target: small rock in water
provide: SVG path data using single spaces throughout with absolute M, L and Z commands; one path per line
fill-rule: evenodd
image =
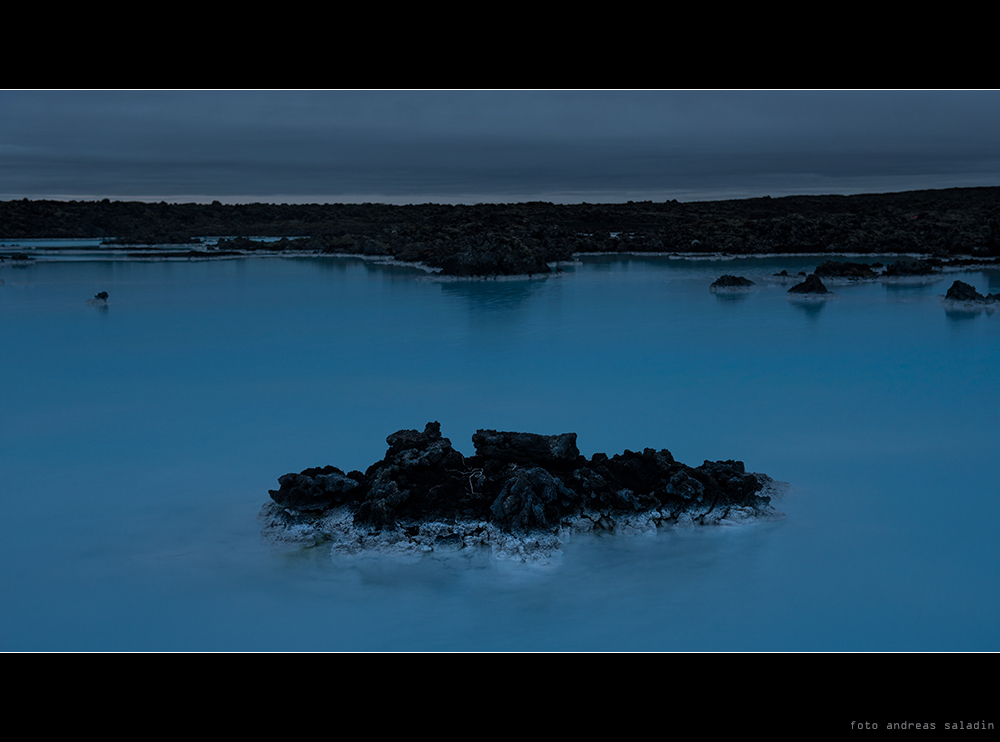
M 830 293 L 820 279 L 814 274 L 809 274 L 805 281 L 790 288 L 787 293 L 800 294 L 826 294 Z
M 964 282 L 956 280 L 949 289 L 945 297 L 946 300 L 956 302 L 997 303 L 1000 299 L 1000 294 L 991 294 L 984 296 L 977 291 L 973 286 Z
M 102 291 L 97 294 L 95 294 L 94 298 L 87 300 L 87 304 L 92 306 L 107 307 L 107 300 L 109 295 L 106 291 Z
M 721 290 L 743 290 L 753 288 L 756 284 L 752 281 L 740 276 L 735 276 L 726 274 L 720 277 L 710 285 L 710 290 L 714 291 Z

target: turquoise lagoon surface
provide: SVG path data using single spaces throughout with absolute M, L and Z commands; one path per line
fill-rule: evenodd
M 0 542 L 0 650 L 277 650 L 999 651 L 1000 481 L 998 477 L 1000 313 L 947 311 L 939 300 L 956 277 L 985 293 L 1000 290 L 1000 273 L 972 272 L 901 282 L 830 284 L 836 299 L 794 303 L 774 272 L 812 271 L 822 257 L 721 260 L 585 255 L 551 278 L 445 281 L 416 268 L 342 257 L 132 261 L 83 253 L 0 267 L 0 339 L 3 424 L 0 428 L 0 496 L 5 514 Z M 654 536 L 575 536 L 557 559 L 543 566 L 494 561 L 483 553 L 334 559 L 327 548 L 281 550 L 262 542 L 256 515 L 282 474 L 324 464 L 363 470 L 385 454 L 387 434 L 436 420 L 457 449 L 470 456 L 477 428 L 576 434 L 583 455 L 665 447 L 687 465 L 732 457 L 793 487 L 776 505 L 786 518 L 748 525 L 662 530 Z M 724 272 L 749 277 L 758 290 L 737 296 L 712 294 L 708 286 Z M 87 301 L 102 290 L 110 294 L 106 307 Z

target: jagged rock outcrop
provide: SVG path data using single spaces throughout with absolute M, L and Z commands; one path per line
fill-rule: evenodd
M 296 509 L 302 511 L 323 511 L 346 500 L 347 493 L 359 486 L 364 476 L 354 478 L 332 465 L 320 468 L 308 469 L 298 474 L 290 473 L 278 478 L 279 490 L 270 492 L 272 499 L 283 507 Z
M 789 288 L 787 294 L 808 295 L 825 295 L 830 293 L 816 274 L 809 274 L 803 282 Z
M 106 308 L 109 295 L 105 290 L 95 294 L 94 299 L 87 300 L 88 305 Z
M 576 433 L 546 436 L 531 433 L 505 432 L 490 430 L 478 430 L 472 439 L 478 457 L 512 463 L 535 463 L 545 465 L 555 465 L 575 462 L 580 453 L 576 446 Z
M 259 516 L 264 525 L 262 533 L 270 541 L 311 544 L 329 540 L 337 549 L 351 551 L 386 548 L 422 551 L 487 545 L 500 552 L 524 555 L 527 543 L 555 549 L 570 532 L 594 530 L 648 530 L 675 524 L 718 524 L 779 515 L 770 504 L 770 496 L 777 493 L 776 483 L 766 475 L 747 473 L 741 461 L 707 461 L 695 468 L 680 463 L 666 450 L 627 451 L 612 457 L 599 453 L 587 460 L 577 449 L 575 432 L 553 436 L 479 429 L 473 437 L 476 453 L 468 458 L 453 448 L 437 422 L 429 422 L 423 431 L 401 430 L 387 437 L 387 454 L 363 473 L 327 466 L 281 476 Z
M 543 254 L 516 237 L 503 235 L 493 232 L 470 239 L 464 249 L 442 260 L 430 262 L 432 266 L 438 267 L 445 275 L 491 277 L 501 276 L 546 274 L 552 272 Z
M 793 278 L 799 276 L 805 277 L 807 275 L 804 271 L 800 271 L 794 276 L 790 275 L 786 269 L 784 269 L 777 273 L 771 274 L 775 277 L 784 278 Z
M 981 294 L 971 285 L 961 281 L 956 280 L 946 293 L 945 297 L 946 301 L 953 302 L 988 304 L 994 304 L 1000 302 L 1000 294 L 989 294 L 985 296 Z

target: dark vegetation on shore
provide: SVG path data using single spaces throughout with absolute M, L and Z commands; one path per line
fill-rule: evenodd
M 104 238 L 109 245 L 175 244 L 195 248 L 205 236 L 231 236 L 210 249 L 217 254 L 288 250 L 385 256 L 408 262 L 421 262 L 456 275 L 492 275 L 548 272 L 548 262 L 568 259 L 580 252 L 665 252 L 749 254 L 770 253 L 918 253 L 940 256 L 1000 257 L 1000 186 L 841 196 L 803 196 L 681 203 L 675 201 L 561 205 L 544 202 L 466 205 L 306 204 L 171 204 L 164 202 L 19 200 L 0 202 L 0 239 L 59 238 Z M 241 239 L 251 237 L 283 237 L 289 239 L 266 243 Z

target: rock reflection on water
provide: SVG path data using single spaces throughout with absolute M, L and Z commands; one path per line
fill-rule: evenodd
M 1000 270 L 993 269 L 983 270 L 983 275 L 987 278 L 988 284 L 987 293 L 1000 293 Z
M 804 296 L 788 295 L 787 297 L 788 303 L 802 310 L 805 315 L 812 319 L 816 319 L 826 307 L 829 302 L 836 298 L 836 294 L 829 294 L 827 295 Z
M 966 321 L 976 318 L 986 310 L 981 308 L 977 309 L 953 309 L 945 308 L 945 314 L 948 319 L 954 321 Z
M 732 292 L 720 292 L 712 292 L 718 301 L 723 304 L 731 304 L 743 302 L 749 297 L 750 292 L 746 291 Z
M 895 295 L 902 297 L 907 297 L 914 294 L 932 292 L 936 284 L 941 282 L 941 277 L 931 278 L 922 277 L 908 280 L 884 281 L 883 283 L 888 298 L 892 298 Z

